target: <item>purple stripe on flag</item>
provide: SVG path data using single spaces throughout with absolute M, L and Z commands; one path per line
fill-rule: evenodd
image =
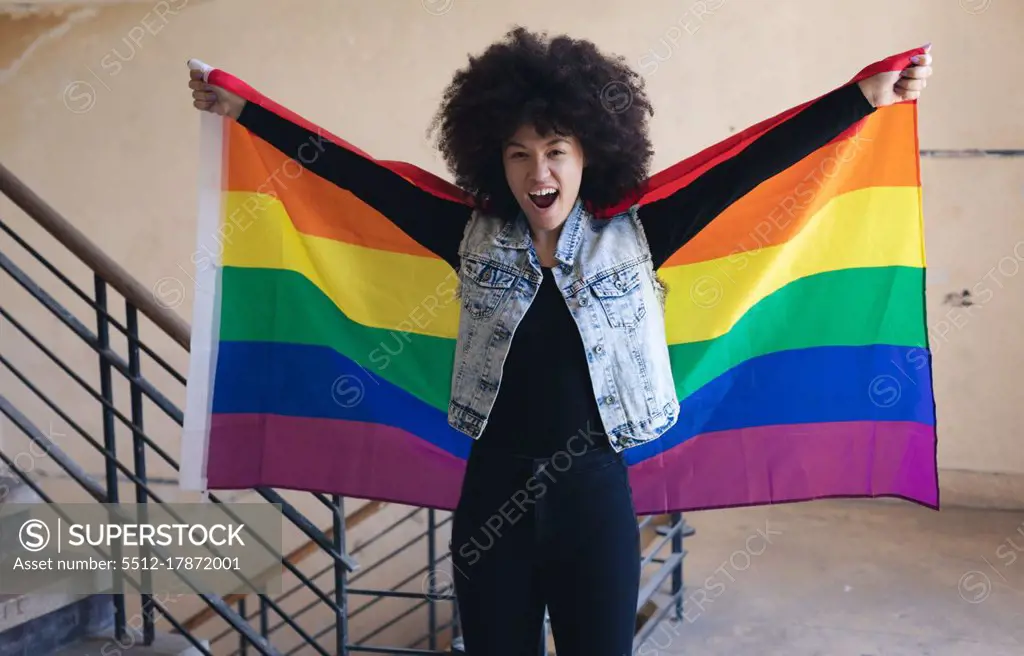
M 881 422 L 866 421 L 780 425 L 706 433 L 630 466 L 630 480 L 638 513 L 645 514 L 809 500 L 818 498 L 891 496 L 904 498 L 936 509 L 938 503 L 935 427 L 913 422 Z
M 467 462 L 401 429 L 383 425 L 356 421 L 255 414 L 214 414 L 212 420 L 208 472 L 210 489 L 238 489 L 262 486 L 311 491 L 445 509 L 455 508 Z
M 815 498 L 896 496 L 934 508 L 938 505 L 935 427 L 913 422 L 876 422 L 868 421 L 782 425 L 723 431 L 701 435 L 629 466 L 636 510 L 642 515 L 715 508 L 810 500 Z M 237 489 L 261 486 L 306 490 L 450 510 L 456 506 L 467 462 L 401 429 L 366 422 L 253 414 L 214 414 L 209 458 L 209 489 Z

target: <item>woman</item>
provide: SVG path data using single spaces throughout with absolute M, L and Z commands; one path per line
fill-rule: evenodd
M 537 655 L 546 605 L 560 656 L 619 656 L 631 653 L 640 573 L 640 539 L 622 450 L 657 438 L 675 423 L 679 409 L 668 356 L 657 268 L 721 212 L 756 185 L 825 144 L 878 107 L 918 97 L 932 71 L 927 53 L 901 72 L 879 74 L 830 93 L 670 196 L 599 219 L 594 213 L 632 198 L 647 177 L 652 150 L 647 134 L 647 114 L 653 114 L 640 77 L 618 58 L 604 55 L 589 41 L 544 36 L 517 27 L 454 76 L 434 121 L 439 146 L 458 185 L 473 197 L 472 205 L 438 198 L 352 151 L 332 144 L 307 163 L 299 148 L 316 136 L 271 112 L 206 83 L 195 70 L 190 81 L 196 108 L 229 116 L 312 171 L 357 195 L 459 271 L 461 312 L 448 422 L 474 439 L 453 524 L 451 545 L 460 620 L 468 653 L 474 656 Z

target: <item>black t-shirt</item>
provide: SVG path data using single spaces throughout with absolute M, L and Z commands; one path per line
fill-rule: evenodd
M 498 394 L 479 444 L 484 448 L 494 448 L 542 457 L 570 448 L 578 455 L 586 443 L 578 439 L 569 445 L 569 439 L 576 435 L 602 447 L 608 446 L 593 388 L 582 338 L 549 267 L 543 267 L 543 280 L 535 298 L 515 331 L 503 369 Z
M 500 449 L 541 458 L 567 448 L 569 439 L 578 434 L 598 445 L 607 446 L 581 336 L 548 267 L 544 269 L 544 278 L 537 295 L 514 334 L 504 366 L 499 391 L 484 432 L 474 448 Z M 823 96 L 785 122 L 759 137 L 735 156 L 711 168 L 673 194 L 642 206 L 639 213 L 656 269 L 732 203 L 769 178 L 823 146 L 874 109 L 856 84 L 849 84 Z M 239 123 L 316 174 L 349 191 L 393 221 L 404 232 L 459 270 L 458 247 L 471 211 L 466 204 L 439 198 L 372 160 L 336 144 L 249 101 L 238 118 Z M 310 142 L 317 145 L 316 158 L 299 149 Z

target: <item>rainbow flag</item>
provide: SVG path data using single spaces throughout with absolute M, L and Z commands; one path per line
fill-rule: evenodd
M 925 310 L 925 265 L 916 101 L 879 109 L 832 142 L 755 188 L 719 216 L 658 271 L 668 286 L 665 323 L 682 414 L 676 426 L 657 440 L 625 450 L 637 511 L 644 514 L 837 497 L 892 496 L 938 507 L 935 410 Z M 445 509 L 455 508 L 472 439 L 447 425 L 447 409 L 460 305 L 455 297 L 456 271 L 350 192 L 324 180 L 231 120 L 204 113 L 194 319 L 182 459 L 182 485 L 187 489 L 237 489 L 261 486 L 314 491 Z M 651 177 L 640 205 L 672 192 L 800 111 L 807 102 L 751 127 Z M 340 138 L 308 122 L 224 71 L 214 69 L 207 78 L 448 199 L 465 198 L 453 185 L 408 163 L 377 160 Z M 905 67 L 918 48 L 865 67 L 854 79 Z

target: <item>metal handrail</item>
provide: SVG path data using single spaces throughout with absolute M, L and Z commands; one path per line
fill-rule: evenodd
M 372 600 L 349 612 L 348 617 L 353 618 L 384 599 L 397 597 L 418 598 L 428 596 L 423 593 L 401 593 L 397 589 L 441 563 L 450 554 L 446 553 L 439 558 L 432 560 L 433 564 L 426 567 L 420 567 L 405 578 L 386 590 L 368 590 L 349 587 L 356 581 L 398 555 L 407 551 L 422 538 L 429 535 L 429 532 L 423 532 L 387 554 L 370 566 L 363 568 L 348 581 L 347 593 L 355 595 L 374 596 Z M 295 619 L 318 607 L 314 600 L 293 611 L 290 616 Z M 304 588 L 298 585 L 277 596 L 277 601 L 281 601 Z M 333 570 L 331 565 L 308 577 L 313 581 Z M 284 621 L 268 627 L 265 634 L 269 635 L 286 626 Z M 230 635 L 230 631 L 224 631 L 211 638 L 211 644 L 219 641 Z M 407 517 L 388 526 L 384 531 L 389 531 L 409 520 Z M 440 595 L 433 595 L 434 600 L 450 600 L 450 596 Z M 254 614 L 245 618 L 249 620 L 255 619 L 259 614 Z M 334 593 L 337 589 L 328 591 L 328 594 Z
M 71 223 L 20 180 L 0 162 L 0 192 L 7 196 L 30 217 L 46 230 L 79 259 L 121 294 L 125 300 L 137 308 L 187 351 L 190 345 L 190 327 L 183 319 L 158 303 L 150 292 L 124 269 L 108 256 Z
M 109 494 L 58 446 L 37 428 L 4 397 L 0 395 L 0 413 L 6 416 L 35 443 L 43 448 L 48 455 L 63 469 L 98 503 L 107 503 Z M 279 656 L 277 652 L 240 617 L 217 596 L 200 592 L 180 570 L 173 570 L 177 576 L 196 591 L 215 611 L 241 634 L 250 638 L 250 643 L 266 656 Z M 49 496 L 1 450 L 0 459 L 46 503 L 53 503 Z M 186 631 L 184 636 L 207 656 L 212 656 Z M 121 639 L 124 626 L 120 625 L 117 638 Z M 120 573 L 118 577 L 131 580 L 130 575 Z M 157 603 L 155 599 L 149 598 L 152 605 Z M 58 509 L 58 514 L 64 514 Z
M 34 286 L 28 276 L 8 258 L 0 252 L 0 268 L 6 272 L 101 357 L 104 366 L 112 365 L 138 389 L 142 391 L 173 420 L 181 424 L 184 416 L 170 401 L 143 378 L 132 375 L 129 364 L 103 345 L 99 338 L 68 312 L 46 292 Z M 9 314 L 0 307 L 0 311 L 7 320 L 102 406 L 110 421 L 116 418 L 127 427 L 176 471 L 180 471 L 180 465 L 145 433 L 143 429 L 117 409 L 102 393 L 95 390 Z M 350 572 L 356 569 L 356 562 L 346 555 L 336 553 L 323 534 L 274 491 L 268 488 L 256 488 L 256 492 L 270 503 L 280 505 L 285 516 L 334 560 L 342 563 Z M 283 563 L 287 569 L 301 578 L 302 574 L 288 563 Z M 5 223 L 0 219 L 0 228 L 9 231 Z M 221 503 L 212 493 L 209 498 L 215 503 Z M 314 589 L 322 598 L 324 593 Z
M 97 500 L 101 502 L 117 502 L 116 497 L 110 498 L 110 490 L 117 485 L 110 477 L 110 472 L 115 471 L 114 467 L 108 467 L 108 480 L 106 493 L 82 470 L 49 440 L 41 441 L 46 438 L 30 435 L 32 439 L 44 447 L 47 451 L 72 478 L 81 485 Z M 150 496 L 159 503 L 164 504 L 159 498 L 144 482 L 144 465 L 142 471 L 142 478 L 134 474 L 130 474 L 130 478 L 140 492 L 136 499 L 141 503 L 145 503 Z M 100 447 L 96 441 L 88 435 L 75 423 L 76 430 L 85 436 L 90 444 L 96 446 L 107 458 L 109 463 L 123 470 L 124 466 L 116 458 L 111 446 L 107 447 Z M 0 362 L 6 366 L 35 393 L 50 405 L 54 405 L 18 370 L 5 358 L 0 357 Z M 12 407 L 4 411 L 17 423 L 25 425 L 27 421 Z M 17 272 L 21 272 L 0 253 L 0 262 L 9 273 L 12 268 Z M 269 606 L 287 621 L 291 620 L 274 602 L 268 601 Z M 273 548 L 261 536 L 255 535 L 256 541 L 273 552 Z M 150 595 L 143 595 L 144 605 L 148 605 L 151 600 Z M 244 584 L 254 587 L 247 579 L 241 577 Z M 302 635 L 302 629 L 293 623 L 293 627 Z M 131 311 L 129 312 L 129 321 L 134 324 Z M 0 308 L 1 316 L 10 316 Z M 151 630 L 151 624 L 146 623 L 147 632 Z M 139 461 L 137 452 L 136 466 L 139 470 Z M 224 509 L 228 514 L 233 516 L 229 509 Z M 317 590 L 316 586 L 310 585 L 310 589 Z M 296 575 L 302 576 L 301 572 L 296 571 Z M 134 405 L 138 399 L 133 399 Z M 180 519 L 171 512 L 176 519 Z M 152 640 L 151 635 L 147 639 Z
M 129 419 L 117 410 L 108 398 L 110 385 L 109 374 L 103 376 L 103 393 L 96 391 L 0 306 L 0 315 L 6 319 L 103 406 L 105 415 L 104 438 L 112 438 L 115 417 L 131 428 L 137 441 L 136 449 L 149 445 L 177 471 L 179 465 L 147 436 L 136 420 L 141 421 L 137 398 L 133 398 L 133 418 Z M 106 345 L 106 335 L 96 336 L 63 308 L 57 301 L 33 284 L 26 274 L 7 257 L 0 252 L 0 268 L 21 284 L 30 294 L 77 334 L 87 344 L 100 355 L 102 373 L 116 357 Z M 118 470 L 125 471 L 125 466 L 116 457 L 113 440 L 101 447 L 91 436 L 86 439 L 107 457 L 107 503 L 117 503 L 115 474 Z M 272 490 L 260 489 L 259 494 L 272 503 L 280 503 L 286 516 L 315 541 L 319 531 Z M 338 610 L 337 604 L 289 562 L 282 565 L 305 583 L 307 588 L 327 604 Z M 54 404 L 4 357 L 1 362 L 52 408 Z M 132 383 L 133 397 L 139 397 L 139 390 L 145 382 L 129 364 L 128 380 Z M 311 640 L 274 601 L 267 600 L 269 607 L 306 638 Z M 338 555 L 329 545 L 324 550 L 337 562 L 342 563 L 350 571 L 355 569 L 351 557 Z M 142 478 L 132 474 L 131 479 L 142 493 L 163 503 L 143 482 Z M 123 619 L 123 599 L 119 599 L 117 609 L 117 624 Z M 103 292 L 105 288 L 101 280 L 97 277 L 97 297 L 105 299 Z M 255 540 L 268 549 L 273 549 L 261 535 L 254 535 Z M 222 503 L 215 495 L 210 495 L 211 502 Z M 145 622 L 147 633 L 151 632 L 151 622 Z M 129 303 L 128 317 L 133 318 L 132 307 Z M 227 514 L 237 520 L 233 512 L 225 508 Z M 79 434 L 87 435 L 76 423 Z M 147 595 L 143 601 L 148 604 L 150 599 Z M 0 227 L 8 228 L 0 220 Z M 174 411 L 172 417 L 181 415 Z
M 107 282 L 123 296 L 129 306 L 137 308 L 187 351 L 190 350 L 190 328 L 184 320 L 158 303 L 144 287 L 8 169 L 0 162 L 0 191 L 6 195 L 30 217 L 45 229 L 93 271 L 99 279 Z M 269 488 L 256 488 L 257 493 L 270 503 L 281 505 L 283 514 L 337 562 L 341 562 L 350 572 L 356 568 L 355 562 L 343 554 L 336 553 L 324 535 L 310 523 L 278 494 Z M 152 401 L 177 423 L 183 423 L 182 413 L 145 380 L 139 380 L 140 387 Z M 88 337 L 89 331 L 71 317 L 59 315 L 83 340 L 94 346 Z M 125 378 L 131 379 L 128 363 L 109 352 L 112 363 Z M 150 439 L 143 437 L 149 446 L 159 453 L 163 459 L 177 469 L 179 465 Z M 111 406 L 107 410 L 135 431 L 140 430 Z M 46 262 L 33 248 L 30 252 L 38 261 Z M 45 304 L 50 311 L 54 312 L 52 305 Z M 14 233 L 4 225 L 5 232 Z
M 140 374 L 139 352 L 146 352 L 180 382 L 186 380 L 138 338 L 137 312 L 142 311 L 184 348 L 190 347 L 188 325 L 147 296 L 141 286 L 7 169 L 0 164 L 0 190 L 93 270 L 96 296 L 94 302 L 75 284 L 0 220 L 0 228 L 93 309 L 97 317 L 97 332 L 93 333 L 0 252 L 0 267 L 99 356 L 101 389 L 97 390 L 69 367 L 9 313 L 0 306 L 0 315 L 54 362 L 99 404 L 103 412 L 103 441 L 95 439 L 65 413 L 5 357 L 0 360 L 34 394 L 66 420 L 91 446 L 104 456 L 106 464 L 106 492 L 88 487 L 81 471 L 66 469 L 72 479 L 84 486 L 92 497 L 107 503 L 118 503 L 118 474 L 122 474 L 135 485 L 137 502 L 164 503 L 148 486 L 145 475 L 145 451 L 147 446 L 176 471 L 179 465 L 142 428 L 142 399 L 144 395 L 180 426 L 184 415 Z M 353 571 L 358 567 L 353 559 L 335 546 L 324 534 L 275 491 L 269 488 L 257 488 L 256 492 L 268 502 L 279 505 L 284 516 L 345 572 Z M 117 456 L 114 436 L 115 420 L 131 429 L 133 440 L 134 472 Z M 115 371 L 130 382 L 132 409 L 130 419 L 112 403 L 112 375 Z M 107 280 L 126 297 L 127 327 L 120 324 L 106 309 Z M 345 600 L 330 598 L 291 563 L 282 562 L 282 566 L 303 581 L 311 592 L 341 616 Z M 142 594 L 143 620 L 146 645 L 153 640 L 153 612 L 160 612 L 151 595 Z M 110 347 L 109 330 L 111 326 L 125 333 L 128 341 L 128 362 L 119 357 Z M 125 628 L 124 600 L 121 588 L 115 587 L 115 630 L 120 638 Z M 291 618 L 272 599 L 266 598 L 263 604 L 290 623 Z M 292 627 L 316 648 L 315 641 L 296 623 Z M 223 601 L 209 604 L 215 615 L 222 615 Z M 176 628 L 183 629 L 175 618 L 167 618 Z M 215 495 L 209 495 L 210 502 L 222 503 Z M 270 548 L 262 536 L 256 536 L 257 541 Z M 64 460 L 68 467 L 77 466 L 69 459 Z
M 74 468 L 78 466 L 69 457 L 61 460 L 70 477 L 84 487 L 93 498 L 115 504 L 119 502 L 118 483 L 122 476 L 135 486 L 137 503 L 163 503 L 163 499 L 150 488 L 145 473 L 145 453 L 147 447 L 177 472 L 180 465 L 143 429 L 142 400 L 149 397 L 160 410 L 180 426 L 184 414 L 141 374 L 140 354 L 144 352 L 181 384 L 188 384 L 185 378 L 138 338 L 137 312 L 142 312 L 184 349 L 190 349 L 189 325 L 155 301 L 143 287 L 7 169 L 0 164 L 0 190 L 94 272 L 95 301 L 1 220 L 0 229 L 95 312 L 97 332 L 93 332 L 0 252 L 0 267 L 59 321 L 100 357 L 100 387 L 92 386 L 1 306 L 0 315 L 37 347 L 99 405 L 103 414 L 103 439 L 97 439 L 69 416 L 7 358 L 0 357 L 0 364 L 15 372 L 15 377 L 63 419 L 104 458 L 106 465 L 106 490 Z M 341 515 L 341 498 L 315 494 L 311 495 L 332 511 L 334 530 L 320 530 L 270 487 L 254 489 L 266 501 L 279 505 L 284 516 L 309 539 L 301 548 L 306 555 L 322 551 L 334 561 L 335 585 L 331 593 L 325 593 L 287 558 L 281 558 L 281 566 L 302 581 L 302 587 L 336 613 L 337 651 L 343 654 L 347 648 L 345 573 L 357 570 L 357 563 L 344 551 L 345 520 Z M 238 616 L 221 598 L 206 598 L 208 615 L 226 619 L 223 610 L 228 609 L 231 630 L 239 634 L 244 653 L 248 646 L 266 643 L 267 613 L 273 611 L 318 653 L 329 656 L 328 652 L 268 595 L 259 595 L 261 635 L 253 632 L 246 618 Z M 163 617 L 198 647 L 189 625 L 174 618 L 149 595 L 142 595 L 145 644 L 153 642 L 153 614 Z M 113 404 L 113 374 L 118 374 L 130 383 L 131 408 L 130 417 Z M 115 426 L 118 422 L 131 431 L 134 468 L 116 454 Z M 125 300 L 126 320 L 124 325 L 107 311 L 107 284 L 121 293 Z M 119 638 L 125 629 L 124 595 L 119 579 L 115 588 L 115 630 Z M 123 359 L 112 349 L 109 330 L 119 330 L 128 340 L 128 359 Z M 263 654 L 276 653 L 266 646 L 257 649 Z M 222 502 L 212 493 L 208 498 L 215 503 Z
M 16 233 L 4 224 L 1 228 L 22 248 L 31 255 L 52 275 L 74 292 L 76 296 L 125 337 L 128 341 L 130 346 L 137 346 L 180 383 L 184 385 L 187 381 L 185 377 L 153 350 L 133 336 L 129 328 L 124 326 L 114 317 L 102 308 L 77 285 L 47 260 L 35 249 Z
M 371 501 L 345 518 L 344 532 L 352 530 L 375 514 L 387 504 L 379 501 Z M 310 541 L 292 550 L 284 559 L 293 565 L 297 565 L 316 552 L 316 543 Z M 188 619 L 185 624 L 190 630 L 200 626 L 212 616 L 211 609 L 204 609 Z M 298 592 L 307 588 L 301 583 L 278 595 L 275 601 L 281 602 Z M 249 596 L 248 592 L 225 596 L 225 601 L 229 603 L 241 603 Z M 325 574 L 334 571 L 334 565 L 329 565 L 307 578 L 311 581 L 315 581 Z M 291 613 L 291 618 L 296 619 L 308 609 L 315 607 L 317 603 L 315 599 L 307 605 Z M 352 577 L 351 582 L 371 571 L 379 564 L 375 563 L 368 568 L 360 568 L 360 572 Z M 217 642 L 230 635 L 230 630 L 226 630 L 210 638 L 211 644 Z M 268 628 L 265 634 L 269 634 L 284 626 L 283 622 Z M 248 620 L 259 618 L 260 610 L 250 615 L 242 615 Z M 334 530 L 325 528 L 324 533 L 333 536 Z M 354 555 L 364 544 L 352 551 L 350 555 Z M 327 591 L 327 594 L 335 593 L 337 589 Z M 401 520 L 395 524 L 400 524 Z

